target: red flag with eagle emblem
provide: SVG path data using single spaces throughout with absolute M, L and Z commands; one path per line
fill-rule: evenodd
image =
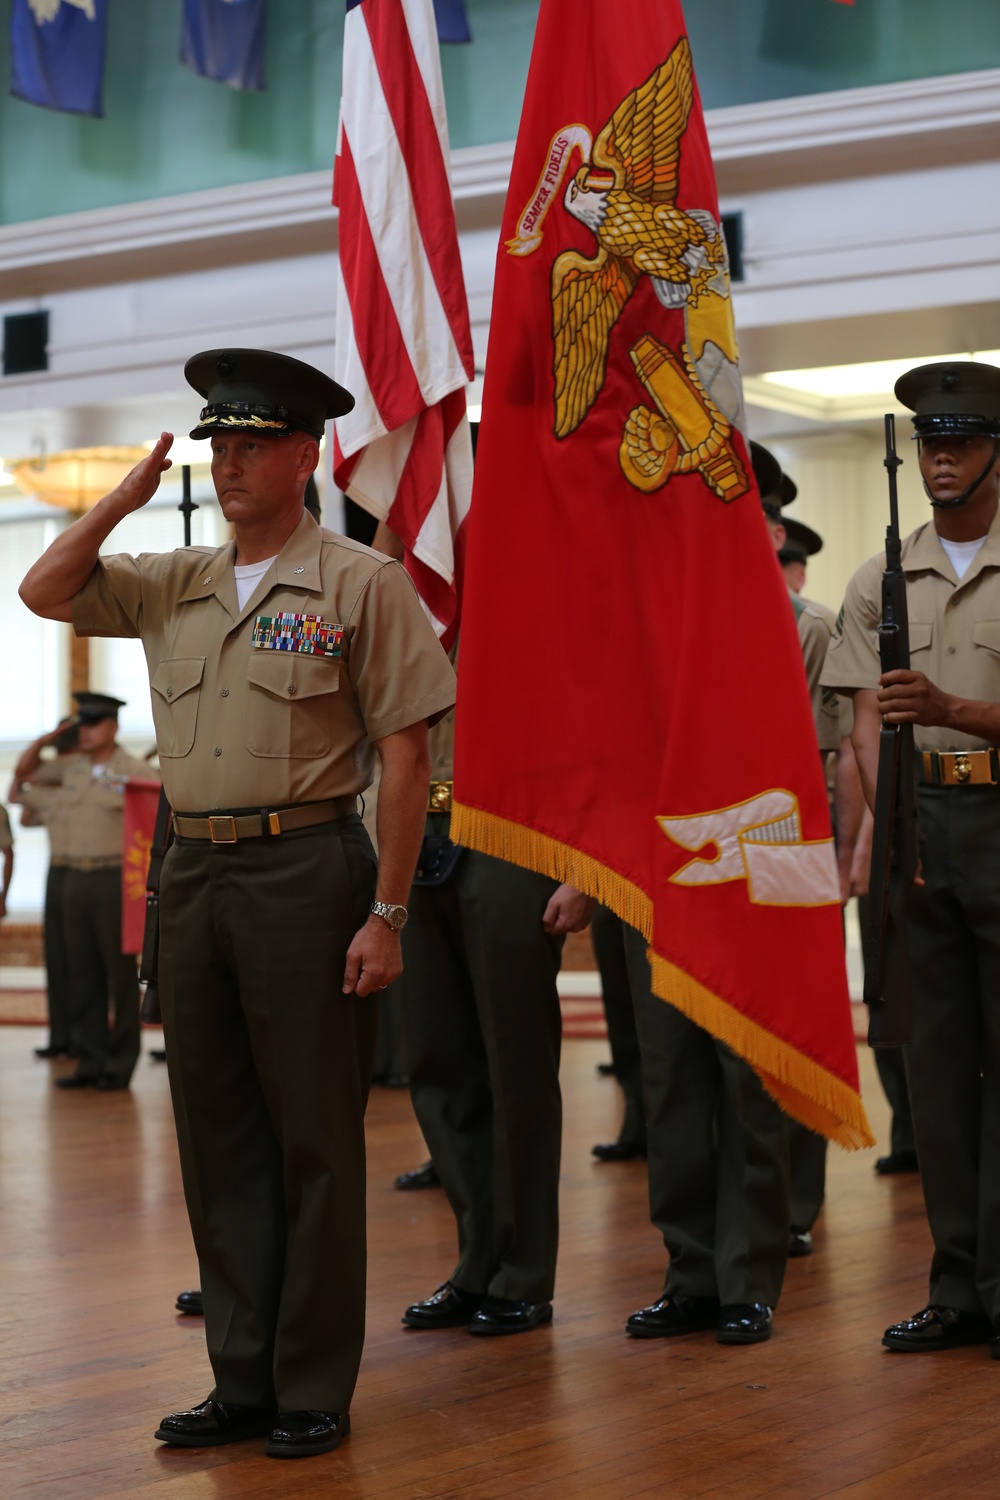
M 623 9 L 601 0 L 542 0 L 499 249 L 470 532 L 458 697 L 453 839 L 572 883 L 597 897 L 648 937 L 654 990 L 747 1059 L 788 1113 L 846 1146 L 872 1143 L 858 1087 L 829 814 L 795 626 L 750 469 L 727 265 L 712 164 L 680 5 L 674 0 L 638 0 Z

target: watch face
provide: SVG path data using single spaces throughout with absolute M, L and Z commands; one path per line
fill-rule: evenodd
M 401 930 L 405 925 L 408 917 L 408 913 L 406 908 L 400 905 L 390 905 L 387 916 L 390 926 L 395 931 Z

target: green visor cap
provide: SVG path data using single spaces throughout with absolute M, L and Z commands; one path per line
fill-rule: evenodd
M 783 564 L 791 562 L 807 563 L 808 558 L 822 550 L 823 541 L 819 534 L 803 523 L 792 518 L 783 518 L 782 522 L 786 531 L 786 539 L 778 554 L 779 561 Z
M 117 719 L 119 711 L 125 705 L 124 701 L 110 695 L 86 691 L 81 691 L 73 694 L 77 709 L 77 719 L 82 724 L 92 724 L 107 719 Z
M 783 475 L 780 465 L 771 452 L 758 442 L 750 440 L 749 445 L 751 461 L 758 490 L 764 510 L 775 519 L 780 519 L 780 506 L 789 502 L 782 497 L 781 490 Z
M 953 434 L 1000 438 L 1000 369 L 992 365 L 966 361 L 932 363 L 917 367 L 900 377 L 894 388 L 897 399 L 913 413 L 914 438 Z
M 190 438 L 207 440 L 214 432 L 235 431 L 282 436 L 301 430 L 320 440 L 328 419 L 347 414 L 355 405 L 353 396 L 322 372 L 301 361 L 272 351 L 239 348 L 210 350 L 188 359 L 184 372 L 189 384 L 207 400 Z

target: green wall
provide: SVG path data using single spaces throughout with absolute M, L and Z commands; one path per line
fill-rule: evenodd
M 340 85 L 343 0 L 270 0 L 267 93 L 246 95 L 197 77 L 178 63 L 181 0 L 111 0 L 103 121 L 54 113 L 9 97 L 9 19 L 12 0 L 0 0 L 0 224 L 332 166 Z M 1000 0 L 857 0 L 854 8 L 827 0 L 687 0 L 686 13 L 704 101 L 710 108 L 1000 65 Z M 538 0 L 467 0 L 475 44 L 442 49 L 452 146 L 512 139 L 516 132 Z M 633 0 L 606 0 L 616 19 L 626 24 Z M 565 0 L 568 27 L 573 25 L 574 0 Z

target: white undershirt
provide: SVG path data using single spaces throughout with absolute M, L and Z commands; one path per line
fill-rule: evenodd
M 241 612 L 260 581 L 276 559 L 276 554 L 275 556 L 253 564 L 234 567 L 238 604 Z
M 963 579 L 982 547 L 986 539 L 985 535 L 977 539 L 965 542 L 951 541 L 939 536 L 939 541 L 949 557 L 959 580 Z

